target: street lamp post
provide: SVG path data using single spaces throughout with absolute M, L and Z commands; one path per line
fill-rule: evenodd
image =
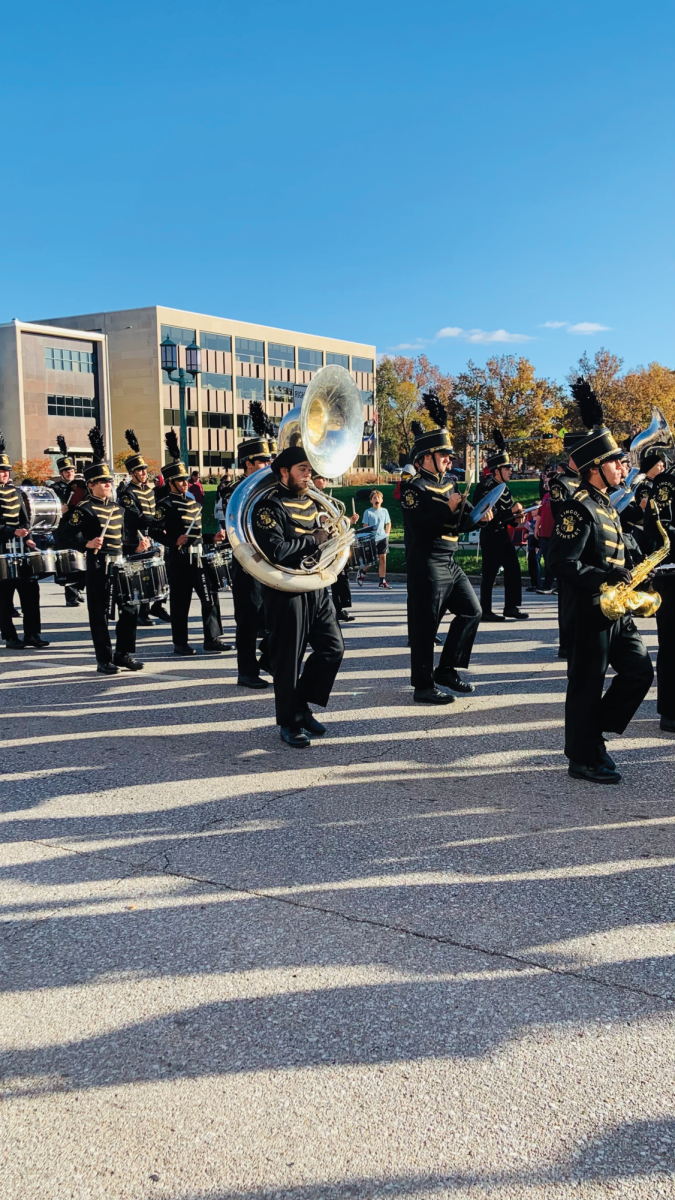
M 177 344 L 168 336 L 161 344 L 161 367 L 168 375 L 171 382 L 177 383 L 179 387 L 179 424 L 180 428 L 179 439 L 181 458 L 187 465 L 188 461 L 188 446 L 185 395 L 186 386 L 195 386 L 197 376 L 201 373 L 201 351 L 195 340 L 186 349 L 186 369 L 179 368 Z

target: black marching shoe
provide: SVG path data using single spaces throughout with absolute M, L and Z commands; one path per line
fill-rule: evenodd
M 47 640 L 42 638 L 41 635 L 37 634 L 28 635 L 24 634 L 24 646 L 28 646 L 40 649 L 48 647 L 51 643 Z
M 66 599 L 65 606 L 69 608 L 77 608 L 82 601 L 75 599 Z
M 99 662 L 97 665 L 97 672 L 106 675 L 113 675 L 118 674 L 119 668 L 111 662 Z
M 436 705 L 446 705 L 455 702 L 456 697 L 435 687 L 425 689 L 415 689 L 413 695 L 413 700 L 418 703 Z
M 341 623 L 348 623 L 353 622 L 357 619 L 354 616 L 343 610 L 338 616 L 337 620 Z
M 310 738 L 298 727 L 280 727 L 280 738 L 288 745 L 295 748 L 308 748 L 311 744 Z
M 115 653 L 114 656 L 113 661 L 116 666 L 124 668 L 131 671 L 138 671 L 143 669 L 144 664 L 138 660 L 131 654 L 123 654 Z
M 598 762 L 607 769 L 614 772 L 617 770 L 615 761 L 612 758 L 607 751 L 605 742 L 603 738 L 600 738 L 598 742 L 598 748 L 597 752 L 598 756 Z
M 85 604 L 86 602 L 86 597 L 84 593 L 80 592 L 78 592 L 77 597 L 77 603 L 80 604 Z
M 490 622 L 494 622 L 501 623 L 505 621 L 506 617 L 492 611 L 484 612 L 481 617 L 481 623 Z
M 139 627 L 154 627 L 155 623 L 149 615 L 139 616 L 137 623 Z
M 467 681 L 463 680 L 455 669 L 443 672 L 438 667 L 434 672 L 434 679 L 437 685 L 447 688 L 456 693 L 461 694 L 472 694 L 475 690 L 475 686 Z
M 518 620 L 524 620 L 529 619 L 529 613 L 525 612 L 517 606 L 512 607 L 504 610 L 504 618 L 510 618 Z
M 302 728 L 307 734 L 315 736 L 323 736 L 326 732 L 326 727 L 317 721 L 310 709 L 307 706 L 300 715 L 299 722 Z
M 667 718 L 661 715 L 660 720 L 660 730 L 664 732 L 675 733 L 675 719 Z
M 5 639 L 6 648 L 15 650 L 24 649 L 24 641 L 16 636 Z
M 173 654 L 179 656 L 193 656 L 195 652 L 194 648 L 188 645 L 174 645 Z
M 618 784 L 622 778 L 618 771 L 610 769 L 600 762 L 589 764 L 577 763 L 569 760 L 568 775 L 575 779 L 596 784 Z
M 253 689 L 261 689 L 269 687 L 268 681 L 262 680 L 258 675 L 239 675 L 237 679 L 237 685 L 247 687 Z
M 155 617 L 164 622 L 169 623 L 171 619 L 169 614 L 162 604 L 159 602 L 151 606 L 150 610 L 150 614 Z
M 234 645 L 218 640 L 206 641 L 203 644 L 204 653 L 222 653 L 234 650 Z

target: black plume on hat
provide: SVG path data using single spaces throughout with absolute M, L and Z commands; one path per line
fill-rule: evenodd
M 175 431 L 172 427 L 165 435 L 165 443 L 168 451 L 174 461 L 177 462 L 180 460 L 180 450 L 177 436 Z
M 420 421 L 414 420 L 411 423 L 411 430 L 415 438 L 419 437 L 425 432 L 424 427 Z
M 268 419 L 261 402 L 257 400 L 251 400 L 249 406 L 249 412 L 254 430 L 259 437 L 263 437 L 267 436 L 268 430 Z
M 125 437 L 128 444 L 132 451 L 137 454 L 140 452 L 140 448 L 138 440 L 133 429 L 127 429 L 125 432 Z
M 93 453 L 93 460 L 94 464 L 102 463 L 105 459 L 105 446 L 102 432 L 98 426 L 94 426 L 88 433 L 88 437 Z
M 57 443 L 62 455 L 66 455 L 68 451 L 66 440 L 63 435 L 57 435 Z
M 0 454 L 4 453 L 6 449 L 6 446 L 4 434 L 0 430 Z
M 445 407 L 437 393 L 434 389 L 430 389 L 429 391 L 423 394 L 422 398 L 428 413 L 434 423 L 440 428 L 446 428 L 448 423 L 448 414 Z
M 501 430 L 497 427 L 495 427 L 492 432 L 492 437 L 496 446 L 499 451 L 504 451 L 506 445 L 504 436 Z
M 603 407 L 588 380 L 580 375 L 569 387 L 578 406 L 582 422 L 589 429 L 602 427 L 604 423 Z

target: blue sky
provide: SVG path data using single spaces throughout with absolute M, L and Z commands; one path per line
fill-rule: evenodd
M 632 365 L 656 359 L 675 367 L 673 328 L 673 15 L 670 0 L 567 3 L 436 0 L 259 3 L 249 7 L 208 0 L 46 4 L 5 8 L 0 51 L 0 93 L 3 110 L 2 262 L 0 320 L 27 319 L 156 303 L 375 343 L 379 350 L 419 346 L 446 371 L 503 352 L 527 353 L 541 373 L 561 379 L 579 354 L 606 345 Z

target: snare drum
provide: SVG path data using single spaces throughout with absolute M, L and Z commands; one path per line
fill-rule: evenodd
M 75 576 L 86 572 L 86 556 L 83 552 L 72 549 L 59 549 L 50 551 L 54 563 L 53 570 L 56 579 L 67 579 L 71 576 Z
M 202 554 L 202 564 L 206 571 L 210 584 L 218 591 L 231 587 L 231 575 L 232 553 L 231 549 L 210 551 Z
M 162 557 L 157 554 L 151 557 L 136 555 L 113 563 L 114 590 L 116 603 L 121 607 L 136 607 L 145 602 L 152 603 L 166 599 L 169 593 L 166 567 Z
M 368 530 L 363 530 L 356 533 L 355 537 L 350 549 L 349 567 L 353 569 L 363 569 L 373 565 L 378 562 L 378 556 L 376 548 L 376 534 Z
M 53 572 L 53 551 L 35 551 L 21 553 L 0 555 L 0 581 L 36 579 L 40 579 Z

